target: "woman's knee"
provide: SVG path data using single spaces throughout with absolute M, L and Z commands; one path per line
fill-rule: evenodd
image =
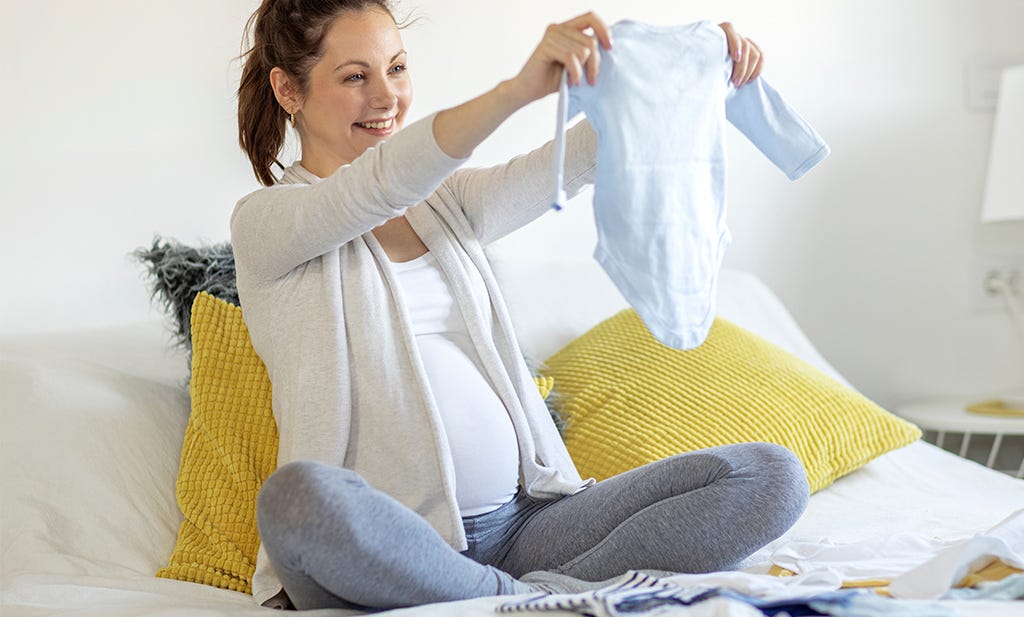
M 809 488 L 806 472 L 800 459 L 789 449 L 783 446 L 771 443 L 752 443 L 750 455 L 755 459 L 755 467 L 758 471 L 759 481 L 763 486 L 762 502 L 767 514 L 775 513 L 778 535 L 782 534 L 797 521 L 806 508 L 809 498 Z
M 752 442 L 710 448 L 707 454 L 719 459 L 722 466 L 728 470 L 725 478 L 737 488 L 737 498 L 746 501 L 752 513 L 764 520 L 767 535 L 781 535 L 796 521 L 806 508 L 809 492 L 806 474 L 801 462 L 792 451 L 781 445 L 763 442 Z
M 763 466 L 775 480 L 780 490 L 786 492 L 792 497 L 806 502 L 809 492 L 809 487 L 806 472 L 802 462 L 793 451 L 786 447 L 772 443 L 758 443 L 757 446 L 764 461 Z
M 257 497 L 257 522 L 261 535 L 276 530 L 301 528 L 320 508 L 320 504 L 329 499 L 328 493 L 347 487 L 358 488 L 367 484 L 357 472 L 312 461 L 293 461 L 278 468 L 265 481 Z

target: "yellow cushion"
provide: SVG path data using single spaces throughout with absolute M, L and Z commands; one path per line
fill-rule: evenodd
M 549 376 L 535 376 L 534 378 L 541 396 L 544 400 L 549 396 L 554 384 L 554 379 Z
M 167 566 L 157 571 L 157 576 L 199 583 L 249 593 L 259 542 L 256 525 L 255 502 L 260 487 L 277 465 L 278 434 L 272 412 L 270 382 L 264 365 L 252 347 L 240 308 L 203 292 L 196 297 L 191 313 L 192 371 L 190 387 L 192 410 L 185 437 L 176 489 L 178 504 L 185 518 L 179 529 L 177 543 Z
M 706 341 L 698 348 L 682 351 L 663 346 L 650 334 L 635 311 L 627 308 L 590 330 L 548 359 L 543 374 L 554 378 L 566 429 L 563 438 L 582 476 L 604 479 L 667 456 L 713 446 L 753 441 L 772 442 L 789 447 L 803 462 L 812 492 L 818 490 L 883 453 L 921 438 L 919 428 L 897 417 L 793 355 L 754 334 L 721 318 L 716 320 Z

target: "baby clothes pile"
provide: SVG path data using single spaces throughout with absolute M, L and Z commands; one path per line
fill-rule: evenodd
M 549 595 L 506 602 L 496 609 L 502 613 L 567 611 L 594 617 L 656 616 L 719 617 L 752 617 L 791 615 L 828 615 L 838 617 L 954 617 L 954 611 L 936 600 L 1005 600 L 1024 599 L 1024 510 L 1020 510 L 986 532 L 955 541 L 943 541 L 917 534 L 904 534 L 849 544 L 796 542 L 781 547 L 772 557 L 772 562 L 792 576 L 778 576 L 740 572 L 724 572 L 659 576 L 642 572 L 630 572 L 599 589 L 582 593 Z M 986 572 L 998 572 L 998 576 L 985 576 Z

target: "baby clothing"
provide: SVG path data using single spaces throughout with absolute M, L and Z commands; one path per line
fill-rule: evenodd
M 848 582 L 871 580 L 891 580 L 886 590 L 892 597 L 923 600 L 941 598 L 969 574 L 977 574 L 985 580 L 1000 580 L 982 571 L 998 559 L 1006 567 L 999 570 L 1003 575 L 1024 569 L 1024 509 L 1015 512 L 990 529 L 967 538 L 941 539 L 922 533 L 904 533 L 847 543 L 837 543 L 826 539 L 818 542 L 790 542 L 776 550 L 771 558 L 775 565 L 800 574 L 828 572 Z
M 792 181 L 799 178 L 831 152 L 820 136 L 760 77 L 737 89 L 730 82 L 732 64 L 723 30 L 708 20 L 681 26 L 654 26 L 627 20 L 612 25 L 613 50 L 601 49 L 600 75 L 594 87 L 584 82 L 570 90 L 564 81 L 560 92 L 554 166 L 555 185 L 562 187 L 562 156 L 566 121 L 582 111 L 599 135 L 593 208 L 599 237 L 594 256 L 655 337 L 667 346 L 685 350 L 701 345 L 714 321 L 718 270 L 732 238 L 726 225 L 724 121 L 728 120 Z M 557 189 L 556 208 L 564 199 L 564 191 Z

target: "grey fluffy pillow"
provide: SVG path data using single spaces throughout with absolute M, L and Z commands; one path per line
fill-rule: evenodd
M 192 304 L 199 291 L 205 291 L 218 298 L 239 305 L 236 284 L 235 263 L 231 245 L 227 242 L 212 245 L 188 246 L 173 240 L 155 236 L 151 247 L 140 247 L 131 253 L 132 257 L 146 267 L 149 279 L 149 288 L 153 301 L 160 304 L 173 322 L 175 340 L 185 349 L 191 350 L 191 334 L 190 321 Z

